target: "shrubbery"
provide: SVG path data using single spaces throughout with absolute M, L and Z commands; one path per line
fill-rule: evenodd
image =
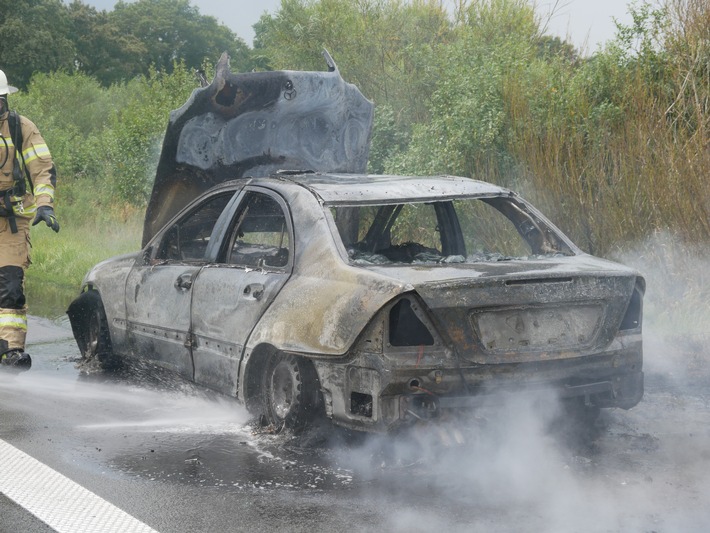
M 633 24 L 618 27 L 617 37 L 587 58 L 561 39 L 543 35 L 533 7 L 526 0 L 489 0 L 459 3 L 456 12 L 449 15 L 437 0 L 406 2 L 399 0 L 282 0 L 281 9 L 258 22 L 252 58 L 238 63 L 276 69 L 325 69 L 320 50 L 328 48 L 346 80 L 355 84 L 377 104 L 370 167 L 372 171 L 412 174 L 449 173 L 479 178 L 516 188 L 543 208 L 584 250 L 607 256 L 662 230 L 685 242 L 710 242 L 710 139 L 710 4 L 702 0 L 669 0 L 661 10 L 644 3 L 632 8 Z M 197 84 L 189 68 L 178 62 L 170 73 L 150 71 L 150 75 L 105 87 L 83 74 L 35 74 L 26 92 L 11 97 L 11 105 L 35 121 L 45 136 L 59 168 L 58 211 L 65 225 L 108 224 L 134 217 L 139 219 L 151 186 L 169 111 L 182 105 Z

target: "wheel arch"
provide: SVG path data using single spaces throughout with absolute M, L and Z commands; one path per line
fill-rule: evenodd
M 119 361 L 113 354 L 113 342 L 110 329 L 107 322 L 106 313 L 101 295 L 98 290 L 89 287 L 80 294 L 70 305 L 67 311 L 74 337 L 84 359 L 89 360 L 93 357 L 87 354 L 92 350 L 98 349 L 93 355 L 104 369 L 111 369 L 119 366 Z M 96 337 L 92 342 L 92 333 Z
M 280 351 L 274 346 L 267 343 L 262 343 L 247 352 L 243 358 L 240 367 L 240 375 L 238 393 L 238 398 L 242 400 L 249 411 L 254 414 L 259 414 L 258 411 L 261 407 L 260 402 L 260 398 L 262 391 L 262 387 L 261 378 L 271 356 Z
M 103 301 L 99 292 L 93 285 L 87 285 L 86 289 L 75 299 L 71 303 L 66 312 L 69 319 L 74 337 L 82 352 L 88 340 L 88 327 L 90 319 L 90 313 L 93 306 L 100 305 L 103 307 Z

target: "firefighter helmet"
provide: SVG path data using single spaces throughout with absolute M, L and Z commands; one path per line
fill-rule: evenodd
M 18 91 L 16 87 L 8 85 L 7 78 L 4 71 L 0 70 L 0 96 L 14 93 Z

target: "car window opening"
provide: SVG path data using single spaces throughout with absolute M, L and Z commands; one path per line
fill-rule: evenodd
M 472 263 L 517 260 L 528 260 L 560 255 L 573 255 L 572 251 L 543 221 L 539 220 L 512 199 L 504 197 L 493 197 L 396 204 L 339 206 L 329 207 L 340 237 L 352 263 L 360 265 Z
M 214 197 L 186 215 L 168 229 L 163 237 L 156 254 L 155 260 L 182 261 L 203 261 L 215 225 L 220 215 L 233 196 L 233 192 L 229 192 Z
M 265 194 L 250 191 L 243 202 L 244 207 L 237 216 L 237 222 L 229 244 L 228 263 L 250 267 L 285 267 L 289 262 L 290 237 L 285 215 L 281 207 L 276 200 Z

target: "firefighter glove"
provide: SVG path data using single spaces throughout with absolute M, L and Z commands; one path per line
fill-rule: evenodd
M 59 232 L 60 227 L 54 212 L 53 208 L 49 206 L 42 206 L 38 207 L 36 216 L 32 224 L 33 226 L 36 225 L 42 221 L 55 232 Z

